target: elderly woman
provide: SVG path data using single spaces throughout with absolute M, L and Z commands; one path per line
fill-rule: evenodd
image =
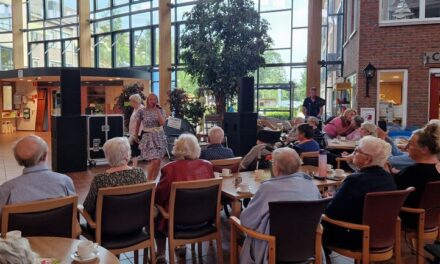
M 141 168 L 133 168 L 127 165 L 131 157 L 131 152 L 130 145 L 127 138 L 123 137 L 117 137 L 109 140 L 104 144 L 103 148 L 105 156 L 110 166 L 104 173 L 97 174 L 93 179 L 91 184 L 90 189 L 84 202 L 84 209 L 89 213 L 92 218 L 95 218 L 95 213 L 98 190 L 101 188 L 137 184 L 143 183 L 147 181 L 145 174 Z
M 158 97 L 154 94 L 150 94 L 147 98 L 147 106 L 144 108 L 139 110 L 136 115 L 137 122 L 134 136 L 137 143 L 138 141 L 142 159 L 149 161 L 148 169 L 148 180 L 155 180 L 157 177 L 160 169 L 161 159 L 165 155 L 167 143 L 163 127 L 165 123 L 165 114 L 162 108 L 158 104 Z M 143 126 L 141 140 L 139 142 L 138 135 L 142 124 Z
M 329 122 L 325 125 L 324 130 L 327 135 L 331 138 L 334 138 L 340 136 L 345 136 L 352 132 L 354 129 L 354 125 L 352 124 L 352 120 L 355 115 L 356 115 L 356 111 L 352 109 L 346 109 L 343 113 L 343 114 L 339 116 L 334 118 Z
M 356 115 L 358 116 L 354 116 L 352 120 L 352 125 L 355 130 L 349 134 L 348 134 L 346 138 L 349 140 L 353 141 L 357 141 L 358 140 L 362 137 L 361 130 L 362 122 L 363 124 L 364 120 L 361 116 Z
M 361 139 L 358 146 L 355 150 L 353 161 L 354 164 L 359 170 L 346 178 L 325 211 L 326 215 L 333 219 L 359 224 L 362 224 L 362 217 L 365 194 L 372 192 L 379 192 L 396 190 L 396 185 L 392 176 L 383 168 L 391 151 L 391 146 L 383 140 L 372 136 L 366 136 Z M 361 249 L 362 243 L 362 237 L 359 232 L 349 231 L 340 228 L 326 222 L 323 225 L 325 230 L 323 240 L 325 245 L 355 250 L 356 249 Z
M 208 132 L 209 146 L 204 150 L 202 150 L 200 158 L 202 159 L 209 160 L 214 160 L 223 159 L 234 158 L 234 154 L 232 150 L 232 149 L 225 147 L 222 145 L 224 138 L 224 132 L 222 128 L 217 126 L 213 126 Z
M 214 178 L 213 167 L 211 163 L 205 160 L 199 159 L 201 150 L 197 139 L 194 135 L 188 134 L 182 134 L 175 142 L 172 152 L 176 160 L 167 164 L 162 168 L 160 180 L 157 186 L 155 200 L 156 204 L 168 210 L 168 205 L 170 196 L 171 186 L 173 182 L 182 181 L 188 181 Z M 157 236 L 158 258 L 158 262 L 160 262 L 164 259 L 165 245 L 167 229 L 167 222 L 163 219 L 159 218 L 159 223 L 157 228 L 158 232 Z
M 315 152 L 320 150 L 320 147 L 318 142 L 313 139 L 313 129 L 310 125 L 306 124 L 302 124 L 297 127 L 296 135 L 297 141 L 295 145 L 293 145 L 293 149 L 300 155 L 303 152 Z
M 416 163 L 401 170 L 395 177 L 395 179 L 398 189 L 405 189 L 411 186 L 413 186 L 417 189 L 409 195 L 405 202 L 405 206 L 412 207 L 418 207 L 423 190 L 428 182 L 436 181 L 440 181 L 440 169 L 438 165 L 440 152 L 440 121 L 428 123 L 424 128 L 415 131 L 410 139 L 406 148 L 410 158 L 412 158 Z M 403 218 L 403 221 L 405 225 L 405 219 Z
M 319 124 L 320 120 L 317 117 L 311 116 L 310 115 L 307 119 L 307 124 L 311 126 L 313 130 L 313 135 L 314 137 L 318 137 L 322 136 L 322 134 L 319 128 Z
M 0 264 L 35 264 L 40 263 L 38 260 L 37 255 L 33 252 L 27 239 L 20 238 L 18 239 L 0 239 Z
M 129 97 L 129 102 L 131 107 L 133 107 L 133 111 L 129 121 L 129 130 L 131 150 L 132 160 L 132 164 L 135 168 L 137 166 L 138 158 L 140 155 L 139 145 L 137 141 L 135 140 L 137 121 L 136 117 L 137 113 L 139 110 L 145 108 L 142 104 L 142 97 L 138 94 L 134 94 Z M 143 129 L 142 123 L 141 125 L 141 129 Z

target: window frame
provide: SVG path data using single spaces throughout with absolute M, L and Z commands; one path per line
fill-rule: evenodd
M 440 23 L 440 17 L 434 18 L 426 18 L 425 15 L 426 4 L 426 0 L 420 0 L 419 5 L 419 18 L 410 19 L 392 20 L 383 20 L 382 17 L 382 10 L 383 12 L 382 4 L 384 0 L 380 0 L 379 3 L 379 7 L 378 9 L 379 13 L 378 17 L 379 21 L 379 27 L 394 26 L 410 25 L 425 24 L 435 24 Z

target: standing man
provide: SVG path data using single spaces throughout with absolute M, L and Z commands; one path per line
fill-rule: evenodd
M 306 118 L 310 116 L 312 116 L 316 117 L 320 119 L 323 113 L 323 107 L 325 104 L 325 100 L 317 96 L 317 89 L 314 87 L 311 88 L 310 96 L 305 98 L 305 99 L 303 103 L 303 112 Z

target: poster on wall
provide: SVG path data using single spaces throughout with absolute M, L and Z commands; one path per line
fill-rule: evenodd
M 374 123 L 376 119 L 375 116 L 375 108 L 360 108 L 360 115 L 364 120 L 366 122 Z

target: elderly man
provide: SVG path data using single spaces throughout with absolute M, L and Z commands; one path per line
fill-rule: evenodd
M 326 214 L 331 218 L 352 223 L 358 224 L 362 223 L 363 210 L 365 195 L 371 192 L 395 191 L 397 187 L 392 176 L 387 172 L 383 168 L 391 152 L 391 146 L 383 140 L 372 136 L 365 136 L 360 140 L 359 145 L 354 151 L 353 162 L 358 171 L 348 176 L 344 181 L 326 210 Z M 325 245 L 355 250 L 361 249 L 362 244 L 361 233 L 340 228 L 325 222 L 324 223 L 324 233 L 323 240 Z
M 53 172 L 49 168 L 47 164 L 47 159 L 48 147 L 45 141 L 41 138 L 37 136 L 26 136 L 18 141 L 13 148 L 14 155 L 19 165 L 24 166 L 22 175 L 7 182 L 0 186 L 0 210 L 3 205 L 27 202 L 52 198 L 56 198 L 75 194 L 75 191 L 72 179 L 65 175 Z
M 319 191 L 311 178 L 305 174 L 298 172 L 301 162 L 299 157 L 295 150 L 288 148 L 279 148 L 273 152 L 273 167 L 272 165 L 273 178 L 262 183 L 260 187 L 246 209 L 241 213 L 241 223 L 245 226 L 261 233 L 269 234 L 270 229 L 269 220 L 269 210 L 268 203 L 276 201 L 316 200 L 321 198 Z M 240 263 L 264 263 L 267 258 L 267 243 L 246 237 L 240 257 Z
M 208 139 L 210 144 L 207 148 L 207 149 L 202 150 L 201 154 L 200 159 L 209 160 L 213 160 L 233 158 L 235 156 L 234 155 L 233 151 L 229 148 L 223 146 L 222 144 L 224 137 L 224 133 L 223 129 L 217 126 L 213 126 L 208 132 Z

